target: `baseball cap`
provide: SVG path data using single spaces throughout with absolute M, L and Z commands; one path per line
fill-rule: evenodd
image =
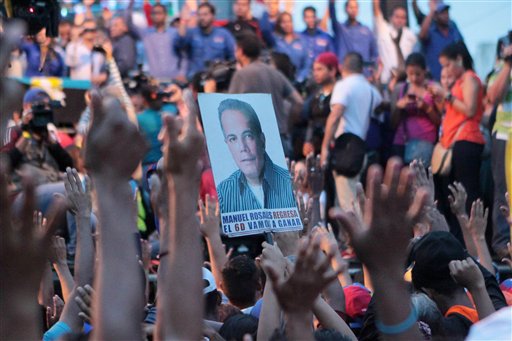
M 47 92 L 40 88 L 32 88 L 27 91 L 26 92 L 23 98 L 23 104 L 31 104 L 44 102 L 45 100 L 50 101 L 51 99 Z
M 204 283 L 203 292 L 203 294 L 207 294 L 212 292 L 216 290 L 217 288 L 216 286 L 214 277 L 211 271 L 210 271 L 204 267 L 202 269 L 202 275 Z
M 371 295 L 369 290 L 365 287 L 358 283 L 354 283 L 356 284 L 349 285 L 343 288 L 345 296 L 346 313 L 350 318 L 354 319 L 358 317 L 364 316 L 365 314 L 371 299 Z
M 450 8 L 451 7 L 442 1 L 440 2 L 436 5 L 436 13 L 439 13 Z
M 332 69 L 337 69 L 338 65 L 338 59 L 336 55 L 334 53 L 330 52 L 326 52 L 319 54 L 316 59 L 315 62 L 322 64 Z
M 454 281 L 450 274 L 449 263 L 454 260 L 462 260 L 466 259 L 467 255 L 463 246 L 450 232 L 442 231 L 435 231 L 427 234 L 423 237 L 413 246 L 409 259 L 410 263 L 413 264 L 412 271 L 412 282 L 416 288 L 436 288 L 445 284 L 454 285 Z

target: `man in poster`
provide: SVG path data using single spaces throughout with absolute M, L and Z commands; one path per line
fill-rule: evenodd
M 252 106 L 246 102 L 235 99 L 225 99 L 219 105 L 218 111 L 220 124 L 224 135 L 224 139 L 236 164 L 239 169 L 233 173 L 218 185 L 217 190 L 221 212 L 225 213 L 259 209 L 275 209 L 296 207 L 296 203 L 290 186 L 291 182 L 289 171 L 273 163 L 265 150 L 265 137 L 258 117 Z

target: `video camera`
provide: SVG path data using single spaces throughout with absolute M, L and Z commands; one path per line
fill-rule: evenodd
M 498 44 L 497 51 L 498 59 L 509 61 L 512 60 L 512 55 L 505 56 L 503 53 L 504 48 L 508 47 L 508 46 L 512 45 L 512 30 L 508 32 L 507 36 L 503 37 L 499 39 Z
M 195 86 L 198 92 L 204 92 L 204 86 L 205 82 L 209 79 L 214 79 L 217 85 L 217 90 L 221 92 L 226 91 L 229 87 L 230 82 L 232 77 L 236 70 L 236 61 L 213 61 L 208 67 L 205 71 L 200 73 L 194 77 L 196 79 Z

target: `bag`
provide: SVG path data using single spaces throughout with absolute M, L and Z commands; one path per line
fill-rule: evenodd
M 355 177 L 362 170 L 366 152 L 366 142 L 356 135 L 351 133 L 344 133 L 337 138 L 331 153 L 330 164 L 331 168 L 339 174 L 348 177 Z
M 433 174 L 444 176 L 450 174 L 451 168 L 452 150 L 452 146 L 445 148 L 439 141 L 435 146 L 432 154 L 431 165 Z
M 445 176 L 449 175 L 451 171 L 452 155 L 453 145 L 454 145 L 459 134 L 468 120 L 467 118 L 461 125 L 458 129 L 451 144 L 449 148 L 445 148 L 440 142 L 436 143 L 432 155 L 431 163 L 432 173 L 438 175 Z

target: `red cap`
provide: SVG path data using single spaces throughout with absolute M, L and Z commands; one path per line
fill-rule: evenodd
M 324 52 L 317 56 L 315 62 L 320 63 L 332 69 L 337 69 L 338 67 L 338 59 L 336 55 L 334 53 L 330 52 Z
M 353 284 L 343 288 L 345 296 L 346 313 L 349 317 L 354 318 L 360 317 L 364 315 L 370 302 L 371 298 L 370 291 L 365 287 L 361 285 L 357 284 Z

